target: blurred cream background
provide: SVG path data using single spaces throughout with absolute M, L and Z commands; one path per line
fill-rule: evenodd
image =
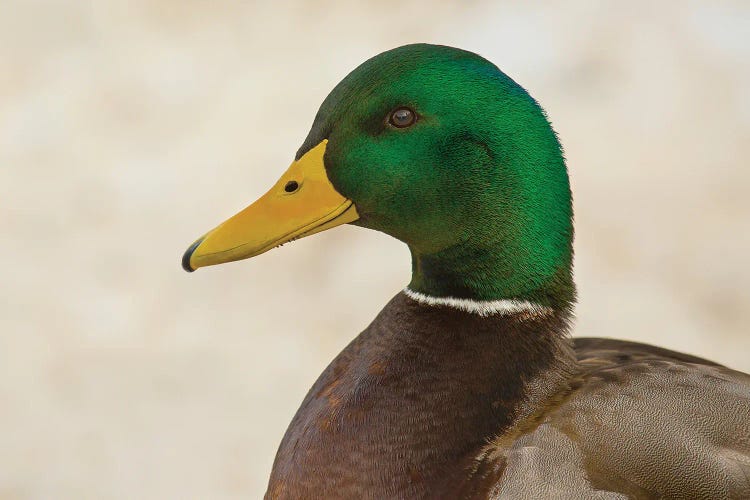
M 384 50 L 416 40 L 454 45 L 482 53 L 521 83 L 545 106 L 566 148 L 574 188 L 577 225 L 576 273 L 580 294 L 576 335 L 612 336 L 651 342 L 707 357 L 750 371 L 750 202 L 747 197 L 750 178 L 750 5 L 746 2 L 603 2 L 593 9 L 583 2 L 529 6 L 494 2 L 311 2 L 298 4 L 215 1 L 102 1 L 6 0 L 0 4 L 0 422 L 0 499 L 185 499 L 260 498 L 282 434 L 308 388 L 333 356 L 370 322 L 387 300 L 409 281 L 408 249 L 384 235 L 349 226 L 288 245 L 253 260 L 187 273 L 180 270 L 180 256 L 192 240 L 263 193 L 287 167 L 328 91 L 361 61 Z

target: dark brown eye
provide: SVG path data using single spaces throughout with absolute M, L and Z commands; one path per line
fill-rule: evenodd
M 284 188 L 287 193 L 291 193 L 295 191 L 299 188 L 299 186 L 298 182 L 297 182 L 293 180 L 287 182 Z
M 391 113 L 389 120 L 390 124 L 398 128 L 404 128 L 410 126 L 415 123 L 416 119 L 416 115 L 411 109 L 404 107 L 397 109 Z

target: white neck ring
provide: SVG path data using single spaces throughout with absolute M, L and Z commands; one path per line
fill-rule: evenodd
M 509 299 L 505 299 L 482 301 L 462 298 L 446 297 L 436 297 L 427 295 L 414 291 L 407 287 L 403 291 L 406 296 L 419 303 L 430 306 L 444 306 L 485 317 L 497 315 L 505 316 L 519 314 L 537 317 L 550 315 L 554 311 L 550 307 L 523 300 Z

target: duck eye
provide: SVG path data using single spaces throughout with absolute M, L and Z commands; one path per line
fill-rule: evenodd
M 297 190 L 299 186 L 298 182 L 293 180 L 288 182 L 287 182 L 284 188 L 284 189 L 287 193 L 291 193 Z
M 401 107 L 393 111 L 390 116 L 389 121 L 390 124 L 398 128 L 404 128 L 413 125 L 416 121 L 416 114 L 410 109 L 405 107 Z

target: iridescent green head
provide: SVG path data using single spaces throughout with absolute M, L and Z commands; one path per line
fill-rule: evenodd
M 409 288 L 428 295 L 486 300 L 505 298 L 525 299 L 562 308 L 575 299 L 571 275 L 573 229 L 570 187 L 560 144 L 539 104 L 520 86 L 491 63 L 476 54 L 444 46 L 420 44 L 396 48 L 366 61 L 339 83 L 324 101 L 290 171 L 278 182 L 287 188 L 295 174 L 292 167 L 320 154 L 328 183 L 348 203 L 341 213 L 310 228 L 311 221 L 293 238 L 329 228 L 341 220 L 387 233 L 408 244 L 413 257 L 413 275 Z M 222 261 L 250 256 L 231 254 Z M 339 204 L 336 198 L 320 214 Z M 197 251 L 211 232 L 192 248 Z M 188 267 L 193 268 L 197 267 L 188 254 Z M 252 255 L 266 250 L 255 245 Z

